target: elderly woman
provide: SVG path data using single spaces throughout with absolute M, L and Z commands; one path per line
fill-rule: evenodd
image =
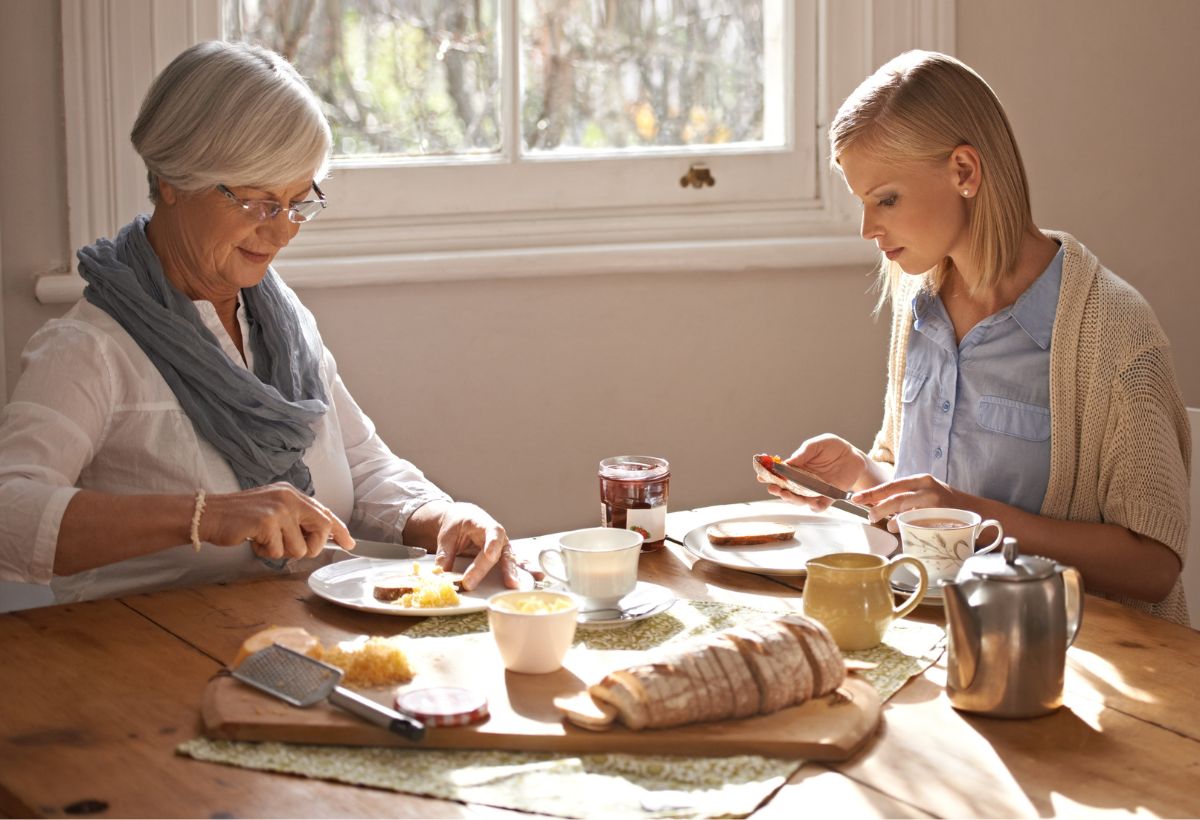
M 50 321 L 31 338 L 23 355 L 24 370 L 0 424 L 0 579 L 48 584 L 61 602 L 315 566 L 323 551 L 328 540 L 353 548 L 352 535 L 436 549 L 443 567 L 461 555 L 476 556 L 463 582 L 469 590 L 497 563 L 507 586 L 517 585 L 516 568 L 503 527 L 476 505 L 454 501 L 384 444 L 343 383 L 309 313 L 270 267 L 275 255 L 328 204 L 318 185 L 327 168 L 332 136 L 317 99 L 291 65 L 270 51 L 246 45 L 207 41 L 184 51 L 154 80 L 130 137 L 148 169 L 154 212 L 78 253 L 85 295 L 63 318 Z

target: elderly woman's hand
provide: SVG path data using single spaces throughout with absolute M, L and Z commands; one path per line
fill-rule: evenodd
M 462 585 L 465 590 L 474 590 L 493 567 L 499 567 L 504 585 L 509 588 L 517 588 L 519 584 L 518 569 L 528 572 L 537 580 L 544 575 L 516 559 L 504 528 L 489 514 L 477 505 L 465 502 L 430 502 L 417 510 L 410 519 L 405 531 L 404 543 L 436 548 L 436 563 L 444 569 L 451 569 L 457 557 L 475 557 L 464 573 Z
M 343 522 L 319 501 L 304 494 L 290 484 L 281 482 L 234 493 L 207 496 L 205 508 L 200 521 L 200 540 L 220 546 L 233 546 L 249 540 L 256 554 L 268 559 L 313 557 L 320 554 L 329 539 L 348 549 L 353 548 L 354 542 Z

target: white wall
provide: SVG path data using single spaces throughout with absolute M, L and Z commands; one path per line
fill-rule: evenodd
M 300 292 L 316 315 L 348 385 L 394 448 L 420 465 L 450 491 L 490 507 L 516 536 L 593 523 L 599 518 L 595 465 L 600 457 L 636 450 L 666 456 L 673 462 L 672 508 L 758 497 L 748 459 L 755 450 L 787 451 L 807 435 L 833 429 L 865 446 L 879 421 L 884 377 L 885 324 L 870 321 L 869 275 L 859 270 L 793 271 L 711 275 L 680 272 L 409 285 Z M 1200 348 L 1200 329 L 1191 314 L 1200 300 L 1200 281 L 1188 259 L 1200 123 L 1190 86 L 1200 71 L 1190 34 L 1200 28 L 1200 4 L 1182 0 L 1130 2 L 989 0 L 958 3 L 958 54 L 981 70 L 1008 106 L 1028 161 L 1038 222 L 1073 232 L 1150 299 L 1172 338 L 1187 403 L 1200 405 L 1200 371 L 1190 353 Z M 57 3 L 0 3 L 0 40 L 7 68 L 0 76 L 0 219 L 8 380 L 15 383 L 19 350 L 34 329 L 63 308 L 39 306 L 32 296 L 32 275 L 66 262 L 61 89 Z
M 1171 340 L 1186 405 L 1200 406 L 1200 326 L 1195 319 L 1200 302 L 1200 279 L 1196 263 L 1197 211 L 1192 195 L 1200 181 L 1200 108 L 1196 86 L 1200 76 L 1200 51 L 1194 45 L 1200 26 L 1200 3 L 1190 0 L 987 0 L 983 2 L 957 2 L 957 51 L 990 82 L 1007 108 L 1022 149 L 1031 185 L 1035 220 L 1039 225 L 1069 231 L 1092 249 L 1104 264 L 1139 289 L 1152 305 Z

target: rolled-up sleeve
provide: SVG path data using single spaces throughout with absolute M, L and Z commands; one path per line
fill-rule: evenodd
M 0 580 L 47 584 L 51 581 L 58 534 L 64 512 L 75 492 L 80 473 L 95 455 L 111 418 L 115 393 L 105 341 L 84 325 L 62 320 L 49 323 L 31 338 L 22 356 L 22 373 L 9 403 L 0 414 Z
M 387 541 L 399 542 L 409 518 L 418 508 L 431 501 L 450 501 L 451 497 L 426 478 L 414 464 L 394 454 L 378 435 L 374 424 L 356 403 L 338 374 L 332 356 L 326 351 L 327 372 L 331 374 L 331 392 L 354 488 L 354 505 L 349 528 L 361 537 Z

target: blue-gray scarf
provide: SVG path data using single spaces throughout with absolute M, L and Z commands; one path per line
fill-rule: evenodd
M 312 478 L 301 457 L 315 438 L 312 426 L 327 410 L 327 399 L 319 368 L 323 347 L 312 318 L 272 268 L 258 285 L 240 291 L 248 318 L 250 347 L 254 357 L 254 374 L 232 362 L 206 327 L 191 300 L 168 281 L 144 231 L 150 218 L 142 214 L 120 231 L 114 242 L 104 238 L 78 251 L 79 272 L 87 283 L 83 297 L 113 317 L 129 334 L 157 368 L 201 436 L 220 452 L 234 471 L 242 490 L 284 480 L 312 496 Z

